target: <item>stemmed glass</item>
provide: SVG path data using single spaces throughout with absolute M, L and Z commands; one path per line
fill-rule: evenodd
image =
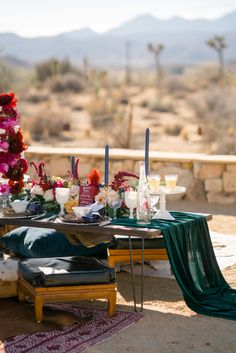
M 117 219 L 117 210 L 121 207 L 122 203 L 122 200 L 119 198 L 117 199 L 108 200 L 108 205 L 112 208 L 113 212 L 113 219 Z
M 60 205 L 60 211 L 59 215 L 61 216 L 65 214 L 64 209 L 64 204 L 69 200 L 70 190 L 69 188 L 65 188 L 61 187 L 63 188 L 56 188 L 55 190 L 56 200 Z
M 133 190 L 127 190 L 129 191 L 125 191 L 125 202 L 126 206 L 130 209 L 130 212 L 129 219 L 134 219 L 133 213 L 135 208 L 137 207 L 137 191 Z
M 156 210 L 156 206 L 159 200 L 158 190 L 159 190 L 161 178 L 160 175 L 152 174 L 147 177 L 150 190 L 150 196 L 151 212 L 151 216 L 153 216 L 155 214 Z

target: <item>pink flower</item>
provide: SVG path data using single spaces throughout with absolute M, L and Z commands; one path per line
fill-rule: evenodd
M 9 146 L 9 143 L 5 141 L 0 141 L 0 147 L 2 150 L 7 151 Z
M 0 161 L 0 173 L 5 174 L 9 169 L 9 165 L 6 163 L 1 163 Z
M 4 151 L 0 152 L 0 172 L 3 174 L 7 173 L 10 167 L 14 167 L 17 162 L 17 160 L 16 156 L 9 153 L 7 152 L 2 152 Z
M 4 195 L 8 195 L 10 192 L 9 186 L 7 184 L 4 184 L 0 185 L 0 194 Z
M 53 187 L 54 188 L 63 187 L 64 185 L 64 181 L 58 180 L 54 182 Z
M 5 119 L 7 118 L 2 119 L 1 115 L 0 118 L 0 128 L 3 129 L 7 129 L 12 128 L 18 124 L 18 119 L 13 118 L 9 118 Z

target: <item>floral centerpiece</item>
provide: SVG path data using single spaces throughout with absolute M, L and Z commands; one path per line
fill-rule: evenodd
M 111 216 L 114 215 L 114 212 L 109 205 L 114 201 L 121 199 L 122 201 L 120 209 L 118 211 L 118 215 L 121 216 L 127 213 L 128 210 L 125 204 L 124 199 L 124 195 L 125 191 L 129 190 L 133 190 L 137 189 L 137 183 L 139 176 L 134 173 L 129 172 L 125 171 L 120 171 L 114 175 L 114 178 L 107 188 L 101 187 L 98 193 L 95 198 L 96 201 L 103 204 L 106 208 L 107 214 Z
M 13 194 L 17 194 L 21 192 L 24 185 L 24 174 L 27 172 L 28 166 L 26 159 L 22 156 L 22 152 L 24 152 L 27 148 L 23 140 L 23 135 L 22 131 L 19 127 L 19 122 L 20 116 L 16 109 L 16 99 L 14 93 L 2 93 L 0 96 L 0 171 L 2 178 L 8 180 L 8 192 Z M 6 188 L 5 186 L 4 192 L 7 192 Z
M 71 188 L 70 197 L 69 201 L 65 205 L 65 209 L 67 213 L 73 213 L 73 207 L 78 205 L 85 205 L 93 203 L 96 195 L 99 191 L 99 188 L 101 179 L 101 175 L 99 171 L 95 168 L 91 170 L 87 176 L 86 180 L 83 181 L 79 176 L 78 172 L 79 158 L 75 161 L 75 165 L 72 169 L 74 170 L 67 170 L 70 178 L 70 182 Z
M 48 176 L 44 169 L 45 165 L 44 161 L 38 163 L 30 162 L 30 166 L 34 167 L 35 170 L 38 177 L 38 179 L 32 181 L 32 186 L 29 191 L 30 197 L 30 201 L 32 202 L 36 201 L 41 205 L 43 210 L 50 211 L 55 211 L 59 210 L 59 206 L 56 201 L 55 196 L 55 189 L 61 187 L 69 187 L 69 182 L 59 177 L 52 177 Z

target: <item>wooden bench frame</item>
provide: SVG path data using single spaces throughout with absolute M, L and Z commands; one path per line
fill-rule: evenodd
M 24 302 L 27 296 L 31 297 L 34 301 L 35 317 L 36 322 L 41 322 L 43 318 L 43 307 L 44 303 L 48 302 L 52 302 L 61 301 L 59 302 L 70 301 L 87 300 L 96 299 L 104 299 L 104 298 L 108 300 L 108 305 L 107 309 L 109 317 L 113 316 L 115 312 L 116 308 L 116 296 L 117 288 L 116 283 L 104 284 L 83 285 L 67 286 L 43 287 L 34 287 L 21 276 L 19 276 L 18 287 L 18 297 L 20 302 Z
M 129 263 L 130 261 L 130 250 L 128 249 L 109 249 L 107 250 L 108 256 L 108 265 L 112 267 L 115 267 L 117 263 L 123 264 L 124 263 Z M 153 249 L 144 249 L 144 261 L 153 260 L 168 260 L 168 258 L 167 253 L 165 248 L 161 248 L 155 249 L 151 248 Z M 141 262 L 142 260 L 142 249 L 132 249 L 133 261 L 136 262 Z

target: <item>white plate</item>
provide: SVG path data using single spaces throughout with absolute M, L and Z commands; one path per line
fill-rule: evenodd
M 14 213 L 10 214 L 1 214 L 0 216 L 0 220 L 1 218 L 4 219 L 30 219 L 35 217 L 36 218 L 41 217 L 45 215 L 45 213 L 39 214 L 21 214 Z
M 172 194 L 184 193 L 186 190 L 186 188 L 182 186 L 177 186 L 173 189 L 170 189 L 164 186 L 160 186 L 162 187 L 159 187 L 158 192 L 159 195 L 164 193 L 165 194 L 167 195 Z

